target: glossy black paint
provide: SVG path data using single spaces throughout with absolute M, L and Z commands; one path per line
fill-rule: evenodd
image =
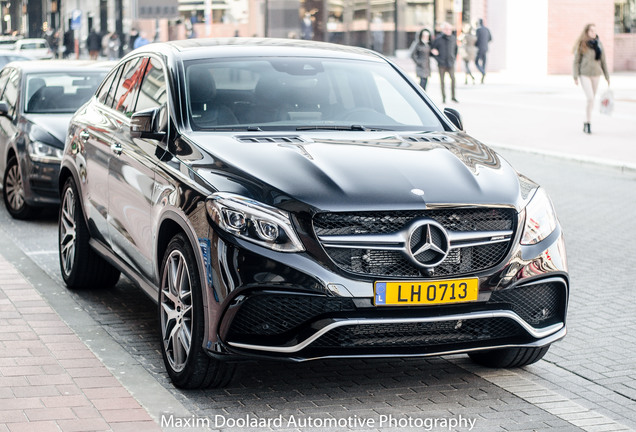
M 140 57 L 151 57 L 165 65 L 168 97 L 166 136 L 164 140 L 132 138 L 129 118 L 93 99 L 74 115 L 69 128 L 59 185 L 72 175 L 78 185 L 94 249 L 138 283 L 152 297 L 156 300 L 160 266 L 167 242 L 177 233 L 185 232 L 198 259 L 206 320 L 205 348 L 214 356 L 264 356 L 300 360 L 324 356 L 376 355 L 421 355 L 492 348 L 489 344 L 471 343 L 438 350 L 431 348 L 371 351 L 302 349 L 291 353 L 261 351 L 230 344 L 227 338 L 242 301 L 254 294 L 271 291 L 352 298 L 357 308 L 355 319 L 405 319 L 478 313 L 495 310 L 495 306 L 487 304 L 492 292 L 528 285 L 547 278 L 557 279 L 565 300 L 560 316 L 563 326 L 554 332 L 504 341 L 497 346 L 544 346 L 564 336 L 569 283 L 563 238 L 560 227 L 540 243 L 532 246 L 520 246 L 521 228 L 525 221 L 525 207 L 538 186 L 520 175 L 494 151 L 454 127 L 409 78 L 396 68 L 396 78 L 408 80 L 443 124 L 443 131 L 237 131 L 193 132 L 185 108 L 183 61 L 206 57 L 240 57 L 264 55 L 358 58 L 362 61 L 386 62 L 380 55 L 364 50 L 288 40 L 197 40 L 157 44 L 134 51 L 119 63 Z M 498 266 L 470 275 L 479 279 L 479 302 L 448 307 L 400 308 L 379 309 L 372 306 L 374 277 L 352 275 L 339 269 L 326 253 L 313 231 L 312 217 L 319 212 L 409 210 L 494 207 L 515 209 L 518 219 L 509 250 Z M 230 192 L 288 211 L 306 251 L 295 253 L 277 252 L 236 237 L 218 228 L 207 214 L 205 201 L 214 192 Z M 344 316 L 307 324 L 303 332 L 313 335 Z M 267 138 L 274 142 L 251 142 L 245 138 Z M 295 142 L 275 142 L 280 137 L 293 137 Z M 292 335 L 288 344 L 302 336 Z M 114 152 L 113 143 L 122 147 Z

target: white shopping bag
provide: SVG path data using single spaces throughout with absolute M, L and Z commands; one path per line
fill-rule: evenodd
M 613 112 L 614 106 L 614 96 L 612 90 L 608 89 L 601 96 L 600 108 L 600 112 L 603 114 L 609 115 Z

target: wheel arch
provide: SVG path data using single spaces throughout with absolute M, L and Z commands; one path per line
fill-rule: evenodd
M 196 258 L 195 263 L 198 269 L 204 312 L 204 342 L 209 341 L 209 316 L 208 312 L 209 308 L 209 292 L 207 284 L 207 277 L 203 260 L 203 256 L 194 230 L 180 215 L 173 211 L 169 210 L 163 214 L 158 226 L 156 237 L 155 250 L 155 257 L 157 281 L 157 287 L 160 291 L 161 277 L 161 267 L 165 253 L 170 242 L 173 237 L 179 234 L 185 235 Z

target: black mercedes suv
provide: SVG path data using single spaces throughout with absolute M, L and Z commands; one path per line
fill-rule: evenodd
M 297 361 L 333 357 L 423 356 L 465 352 L 477 363 L 494 367 L 520 367 L 540 360 L 552 343 L 564 337 L 569 285 L 563 235 L 550 200 L 544 189 L 516 171 L 494 151 L 463 132 L 459 113 L 448 108 L 442 113 L 410 78 L 380 54 L 363 49 L 305 41 L 235 38 L 150 44 L 125 56 L 107 76 L 92 99 L 77 111 L 70 123 L 59 178 L 61 201 L 59 239 L 61 273 L 69 289 L 112 287 L 122 271 L 158 302 L 162 354 L 174 385 L 188 389 L 226 384 L 238 359 L 265 358 Z

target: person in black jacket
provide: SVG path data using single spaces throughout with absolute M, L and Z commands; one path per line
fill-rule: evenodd
M 482 85 L 484 82 L 486 71 L 486 54 L 488 50 L 488 45 L 492 39 L 491 34 L 488 28 L 483 25 L 483 20 L 479 18 L 478 25 L 479 26 L 476 32 L 476 37 L 477 55 L 475 61 L 476 66 L 482 75 L 481 81 Z
M 458 51 L 457 41 L 455 36 L 452 32 L 452 26 L 447 22 L 441 23 L 441 33 L 439 37 L 436 37 L 432 44 L 431 52 L 437 61 L 440 78 L 443 103 L 446 103 L 445 82 L 445 76 L 447 72 L 450 76 L 451 82 L 451 100 L 457 102 L 455 91 L 455 72 L 454 74 L 455 62 Z
M 101 44 L 102 38 L 94 29 L 91 29 L 86 42 L 90 57 L 91 60 L 97 60 L 101 49 L 102 43 Z

